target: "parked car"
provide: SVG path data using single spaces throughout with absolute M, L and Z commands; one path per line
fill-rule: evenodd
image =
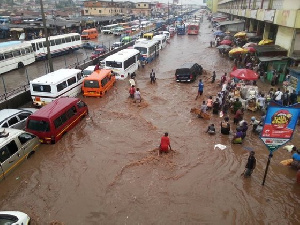
M 94 50 L 95 49 L 97 45 L 93 43 L 87 42 L 86 42 L 82 44 L 82 47 L 85 49 L 89 49 Z
M 27 118 L 37 110 L 38 109 L 32 108 L 27 108 L 25 109 L 4 109 L 0 110 L 0 128 L 7 128 L 24 129 L 25 127 Z
M 111 47 L 111 50 L 113 50 L 121 47 L 125 44 L 123 42 L 114 42 Z
M 26 225 L 30 224 L 30 217 L 26 214 L 22 212 L 16 211 L 0 211 L 0 224 L 7 225 L 19 225 L 23 224 Z
M 138 31 L 139 29 L 139 25 L 133 25 L 131 28 L 132 31 Z
M 91 60 L 95 60 L 93 59 L 97 58 L 106 53 L 106 50 L 102 48 L 99 48 L 95 49 L 95 50 L 92 54 L 90 58 Z
M 190 82 L 195 81 L 198 75 L 202 75 L 203 68 L 198 64 L 196 63 L 185 63 L 178 68 L 175 73 L 175 78 L 177 82 L 181 81 L 185 81 Z

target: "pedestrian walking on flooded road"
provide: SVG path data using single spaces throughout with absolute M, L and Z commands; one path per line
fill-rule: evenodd
M 141 102 L 141 95 L 139 89 L 138 87 L 134 93 L 134 102 L 138 102 L 136 101 Z
M 155 72 L 153 70 L 153 68 L 150 74 L 150 78 L 151 84 L 154 84 L 156 79 L 155 74 Z
M 162 138 L 161 136 L 161 140 L 159 148 L 159 154 L 164 153 L 162 152 L 167 153 L 168 153 L 169 150 L 171 150 L 170 141 L 169 137 L 168 136 L 168 132 L 166 132 Z
M 253 172 L 254 168 L 255 170 L 256 164 L 256 159 L 254 155 L 255 155 L 255 152 L 253 151 L 251 151 L 249 156 L 248 159 L 246 166 L 245 165 L 244 177 L 250 177 Z
M 201 78 L 199 81 L 198 88 L 198 93 L 195 100 L 197 100 L 198 97 L 203 94 L 204 87 L 204 83 L 203 85 Z
M 213 72 L 212 79 L 211 83 L 214 83 L 215 82 L 216 74 L 214 70 Z
M 135 90 L 135 86 L 133 85 L 132 85 L 129 91 L 130 94 L 130 98 L 134 99 Z

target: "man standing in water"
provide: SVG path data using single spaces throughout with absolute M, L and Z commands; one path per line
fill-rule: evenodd
M 199 80 L 198 89 L 198 93 L 195 100 L 197 100 L 197 99 L 199 96 L 200 95 L 204 94 L 203 93 L 204 88 L 204 84 L 203 84 L 201 79 Z
M 253 151 L 251 151 L 249 157 L 248 156 L 248 161 L 245 167 L 244 176 L 245 177 L 250 177 L 252 173 L 256 166 L 256 159 L 254 155 L 255 155 L 255 152 Z
M 155 76 L 155 72 L 153 70 L 153 68 L 150 74 L 151 85 L 152 84 L 154 84 L 156 79 Z
M 164 153 L 162 152 L 168 153 L 169 149 L 171 150 L 170 141 L 168 136 L 168 132 L 167 131 L 163 137 L 161 137 L 161 140 L 159 148 L 159 154 Z

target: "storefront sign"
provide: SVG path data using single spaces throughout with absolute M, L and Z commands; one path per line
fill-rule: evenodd
M 274 102 L 271 102 L 268 108 L 264 125 L 262 132 L 260 137 L 270 152 L 273 152 L 286 143 L 291 139 L 299 116 L 300 104 L 297 104 L 290 107 L 284 107 Z

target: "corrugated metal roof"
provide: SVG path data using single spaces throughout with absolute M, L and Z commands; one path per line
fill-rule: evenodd
M 278 45 L 258 45 L 253 47 L 255 48 L 255 49 L 257 53 L 273 52 L 287 52 L 287 50 Z

